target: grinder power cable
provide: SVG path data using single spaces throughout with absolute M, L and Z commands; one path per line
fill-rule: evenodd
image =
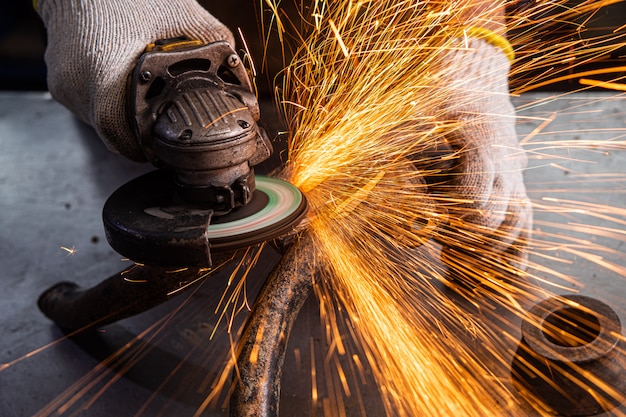
M 184 38 L 175 38 L 159 41 L 147 47 L 129 79 L 129 106 L 134 130 L 147 159 L 160 169 L 128 182 L 113 193 L 104 206 L 103 219 L 108 241 L 115 250 L 136 262 L 165 266 L 212 266 L 211 252 L 236 249 L 276 238 L 290 231 L 307 213 L 307 201 L 296 187 L 280 179 L 255 176 L 253 167 L 268 158 L 272 151 L 271 143 L 263 128 L 258 125 L 260 115 L 259 106 L 246 70 L 239 57 L 228 43 L 222 41 L 206 45 Z

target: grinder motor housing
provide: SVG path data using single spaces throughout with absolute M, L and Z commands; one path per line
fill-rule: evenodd
M 248 74 L 241 60 L 228 43 L 222 41 L 206 45 L 183 38 L 162 40 L 149 46 L 141 57 L 131 77 L 129 98 L 135 132 L 148 160 L 158 166 L 167 166 L 174 170 L 179 193 L 185 201 L 204 203 L 217 212 L 230 210 L 248 203 L 255 187 L 252 167 L 268 158 L 272 151 L 271 143 L 263 128 L 258 126 L 260 111 Z
M 206 45 L 183 38 L 161 40 L 150 45 L 139 59 L 129 81 L 129 104 L 132 126 L 147 159 L 161 169 L 148 173 L 121 186 L 109 197 L 103 209 L 103 221 L 108 242 L 119 253 L 137 262 L 152 265 L 184 267 L 193 266 L 212 267 L 211 252 L 232 250 L 274 239 L 290 232 L 305 215 L 308 207 L 305 198 L 297 188 L 283 180 L 260 177 L 255 180 L 253 167 L 269 157 L 272 151 L 271 143 L 263 128 L 259 127 L 260 111 L 247 71 L 238 56 L 227 42 L 217 42 Z

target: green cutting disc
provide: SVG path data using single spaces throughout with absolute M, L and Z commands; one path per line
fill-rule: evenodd
M 211 252 L 237 249 L 277 238 L 291 231 L 307 213 L 307 203 L 305 197 L 296 187 L 287 182 L 274 178 L 255 176 L 256 188 L 249 203 L 226 214 L 220 214 L 202 205 L 187 203 L 178 196 L 171 174 L 164 170 L 157 170 L 137 178 L 123 185 L 110 196 L 103 209 L 103 222 L 109 243 L 116 251 L 132 260 L 151 265 L 176 266 L 211 266 Z
M 241 246 L 247 246 L 277 237 L 285 233 L 293 226 L 294 220 L 300 220 L 306 211 L 306 201 L 299 189 L 289 183 L 279 179 L 261 176 L 256 176 L 256 194 L 249 205 L 223 216 L 214 216 L 208 228 L 207 236 L 213 250 Z

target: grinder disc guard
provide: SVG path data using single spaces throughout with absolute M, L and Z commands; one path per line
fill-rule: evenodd
M 190 204 L 179 197 L 171 173 L 165 170 L 157 170 L 134 179 L 123 185 L 110 196 L 103 208 L 103 220 L 108 242 L 117 252 L 137 262 L 153 265 L 172 266 L 211 266 L 210 252 L 233 250 L 276 238 L 288 232 L 305 216 L 307 209 L 306 199 L 296 187 L 282 180 L 256 175 L 256 189 L 249 204 L 223 215 L 201 205 Z

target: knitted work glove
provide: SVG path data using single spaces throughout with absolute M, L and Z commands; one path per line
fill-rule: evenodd
M 430 179 L 431 187 L 440 204 L 448 207 L 449 225 L 437 238 L 443 245 L 442 259 L 448 267 L 464 276 L 483 273 L 487 269 L 492 271 L 501 268 L 514 272 L 525 269 L 527 258 L 526 248 L 532 227 L 532 213 L 522 176 L 527 161 L 526 156 L 519 146 L 515 128 L 515 111 L 509 99 L 508 82 L 509 61 L 503 51 L 481 39 L 458 39 L 458 48 L 452 48 L 443 58 L 439 71 L 441 84 L 445 91 L 438 117 L 450 126 L 445 135 L 445 146 L 450 151 L 446 158 L 451 167 L 444 177 Z
M 109 149 L 134 160 L 145 160 L 143 153 L 130 128 L 126 91 L 127 79 L 147 45 L 157 40 L 185 36 L 208 43 L 223 40 L 234 46 L 234 39 L 230 31 L 194 0 L 99 0 L 95 1 L 73 0 L 38 0 L 38 11 L 47 29 L 48 45 L 45 55 L 48 71 L 48 87 L 52 95 L 84 121 L 94 127 Z

